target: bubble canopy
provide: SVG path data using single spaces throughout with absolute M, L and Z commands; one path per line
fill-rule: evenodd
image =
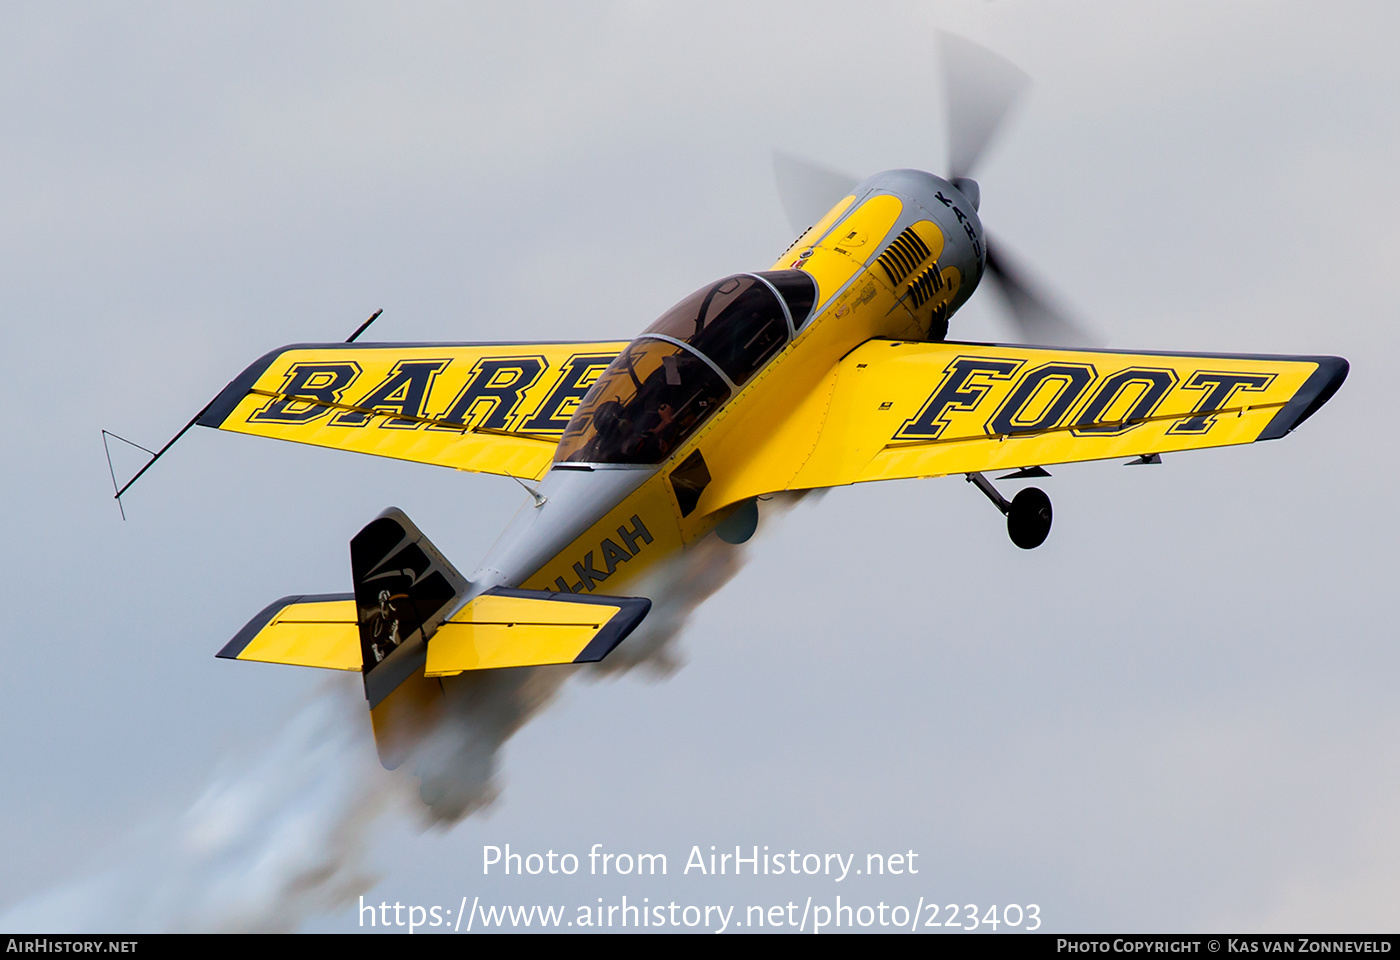
M 766 363 L 785 346 L 806 321 L 816 297 L 815 281 L 800 270 L 735 275 L 710 285 L 681 301 L 644 331 L 609 366 L 589 390 L 566 428 L 554 458 L 559 463 L 650 464 L 661 462 Z

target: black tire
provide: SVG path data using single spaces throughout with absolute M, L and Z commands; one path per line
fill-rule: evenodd
M 1007 516 L 1008 533 L 1013 543 L 1020 548 L 1029 550 L 1039 546 L 1046 540 L 1052 524 L 1053 514 L 1050 498 L 1041 489 L 1030 487 L 1020 491 L 1012 501 Z

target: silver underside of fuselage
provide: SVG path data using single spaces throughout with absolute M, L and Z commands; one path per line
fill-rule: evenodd
M 494 586 L 517 587 L 535 573 L 651 477 L 660 468 L 656 465 L 583 467 L 571 465 L 553 467 L 536 489 L 545 502 L 538 506 L 532 501 L 522 506 L 470 579 L 471 588 L 464 601 Z

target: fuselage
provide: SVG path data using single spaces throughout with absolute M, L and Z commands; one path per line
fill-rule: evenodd
M 870 177 L 798 238 L 768 271 L 725 278 L 685 299 L 644 332 L 601 374 L 578 406 L 538 492 L 545 502 L 525 504 L 471 578 L 473 595 L 494 586 L 613 595 L 646 595 L 648 573 L 754 504 L 731 495 L 754 452 L 774 444 L 808 442 L 802 432 L 783 428 L 828 399 L 830 376 L 839 359 L 869 339 L 943 340 L 950 317 L 975 289 L 985 265 L 985 241 L 974 204 L 950 182 L 920 171 L 894 170 Z

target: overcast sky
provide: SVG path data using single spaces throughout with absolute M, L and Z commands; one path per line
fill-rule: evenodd
M 135 876 L 125 895 L 207 884 L 209 904 L 192 913 L 132 906 L 133 926 L 231 927 L 261 913 L 219 914 L 223 884 L 261 890 L 250 866 L 191 867 L 190 822 L 224 823 L 209 801 L 274 769 L 303 771 L 260 807 L 278 817 L 313 793 L 389 792 L 357 812 L 346 874 L 320 906 L 263 925 L 358 930 L 354 900 L 591 904 L 599 898 L 745 905 L 800 902 L 1038 904 L 1045 931 L 1393 930 L 1400 925 L 1400 654 L 1391 622 L 1397 521 L 1395 441 L 1369 418 L 1392 407 L 1400 154 L 1400 14 L 1389 4 L 966 1 L 943 3 L 7 5 L 0 17 L 0 280 L 6 319 L 3 600 L 13 619 L 0 670 L 0 912 L 70 896 L 72 927 L 110 906 L 93 876 Z M 349 590 L 347 540 L 387 505 L 401 506 L 460 568 L 471 570 L 526 495 L 511 481 L 195 429 L 116 508 L 98 430 L 161 444 L 246 364 L 281 343 L 341 339 L 381 306 L 373 337 L 396 340 L 626 339 L 695 287 L 729 272 L 767 268 L 791 240 L 772 181 L 774 147 L 862 176 L 891 167 L 943 167 L 936 30 L 961 33 L 1018 63 L 1036 84 L 978 172 L 984 219 L 1110 347 L 1342 355 L 1353 367 L 1342 392 L 1293 435 L 1274 443 L 1169 456 L 1160 468 L 1089 464 L 1053 470 L 1054 532 L 1038 551 L 1016 550 L 999 515 L 961 477 L 841 488 L 764 523 L 741 574 L 699 611 L 680 643 L 686 663 L 672 675 L 574 681 L 504 748 L 495 805 L 453 827 L 423 831 L 399 782 L 363 770 L 371 737 L 351 679 L 329 688 L 320 672 L 213 659 L 248 617 L 279 595 Z M 823 853 L 918 852 L 916 878 L 702 878 L 680 872 L 692 845 Z M 527 852 L 665 852 L 666 879 L 482 877 L 483 844 Z M 1008 339 L 993 292 L 983 290 L 950 324 L 953 338 Z M 275 849 L 347 842 L 344 817 L 328 827 L 290 821 Z M 315 753 L 332 728 L 339 753 Z

